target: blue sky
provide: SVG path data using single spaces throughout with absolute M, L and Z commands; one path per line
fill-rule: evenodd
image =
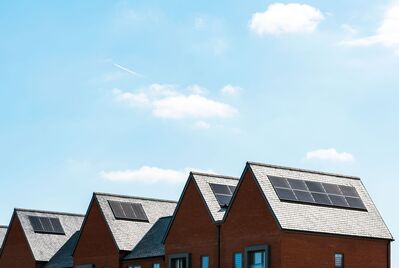
M 0 224 L 7 224 L 14 207 L 80 212 L 85 212 L 92 192 L 99 191 L 174 199 L 179 197 L 188 170 L 192 169 L 239 176 L 247 160 L 336 172 L 361 176 L 372 197 L 395 237 L 399 234 L 399 218 L 395 198 L 399 184 L 399 129 L 397 100 L 399 96 L 399 14 L 398 1 L 340 1 L 272 2 L 263 0 L 247 1 L 146 1 L 105 1 L 63 2 L 1 1 L 0 6 L 0 204 Z M 399 246 L 393 246 L 394 265 L 399 263 Z

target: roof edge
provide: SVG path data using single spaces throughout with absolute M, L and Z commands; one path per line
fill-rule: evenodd
M 6 225 L 0 225 L 0 228 L 8 228 L 8 226 Z
M 137 196 L 131 196 L 119 194 L 106 193 L 102 192 L 94 192 L 93 195 L 97 195 L 115 197 L 125 198 L 136 199 L 152 201 L 163 202 L 172 203 L 176 203 L 178 202 L 174 200 L 162 199 L 152 198 Z
M 214 174 L 210 173 L 200 172 L 191 171 L 190 173 L 193 175 L 207 176 L 208 177 L 221 178 L 228 179 L 239 180 L 239 178 L 238 177 L 222 175 Z
M 271 168 L 288 170 L 301 172 L 308 173 L 323 175 L 332 176 L 337 177 L 350 179 L 357 180 L 361 180 L 360 177 L 354 176 L 346 175 L 330 172 L 317 171 L 313 170 L 297 168 L 284 166 L 269 164 L 262 163 L 250 161 L 248 161 L 247 164 L 252 165 L 262 166 Z
M 18 208 L 13 209 L 17 212 L 19 211 L 22 212 L 26 212 L 43 213 L 48 214 L 63 215 L 70 216 L 85 217 L 85 215 L 83 214 L 72 213 L 66 212 L 48 211 L 42 210 L 30 209 Z

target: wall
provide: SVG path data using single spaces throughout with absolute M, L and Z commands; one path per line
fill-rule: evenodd
M 118 250 L 114 242 L 113 237 L 103 216 L 97 201 L 93 198 L 87 218 L 82 229 L 80 237 L 74 253 L 74 268 L 76 265 L 89 264 L 95 264 L 95 267 L 120 268 L 119 258 L 120 258 Z
M 153 268 L 153 264 L 158 263 L 159 263 L 161 268 L 164 268 L 165 266 L 165 262 L 163 257 L 159 257 L 155 258 L 151 258 L 131 261 L 124 261 L 123 264 L 122 268 L 128 268 L 129 265 L 140 265 L 141 267 L 142 268 Z
M 194 181 L 190 179 L 174 220 L 173 224 L 169 230 L 169 234 L 165 242 L 165 248 L 166 256 L 178 253 L 191 253 L 191 267 L 200 267 L 200 262 L 201 256 L 206 255 L 210 257 L 210 267 L 217 267 L 217 228 L 215 224 L 213 224 L 211 217 L 200 194 Z

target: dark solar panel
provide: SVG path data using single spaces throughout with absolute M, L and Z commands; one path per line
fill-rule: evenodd
M 32 227 L 35 233 L 59 234 L 65 234 L 65 233 L 60 222 L 59 218 L 48 217 L 30 216 L 29 215 L 29 219 Z
M 227 207 L 230 203 L 232 196 L 235 190 L 235 186 L 224 185 L 220 184 L 210 184 L 210 186 L 221 208 L 222 207 Z
M 143 221 L 148 221 L 148 219 L 144 210 L 141 204 L 138 203 L 124 202 L 109 200 L 109 204 L 114 215 L 116 219 L 124 220 Z
M 268 176 L 274 188 L 279 199 L 283 201 L 289 201 L 309 204 L 325 206 L 363 210 L 367 210 L 364 204 L 360 198 L 356 189 L 352 186 L 346 186 L 327 183 L 323 183 L 311 181 L 292 179 L 283 178 L 272 176 Z

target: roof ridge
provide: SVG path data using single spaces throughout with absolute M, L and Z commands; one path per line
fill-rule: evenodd
M 136 196 L 131 196 L 119 194 L 106 193 L 102 192 L 96 192 L 92 193 L 95 195 L 99 195 L 115 197 L 127 198 L 134 199 L 146 200 L 150 201 L 163 202 L 172 203 L 176 203 L 178 202 L 174 200 L 162 199 L 152 198 Z
M 27 212 L 41 213 L 48 214 L 64 215 L 69 216 L 85 217 L 85 215 L 84 214 L 80 214 L 67 212 L 47 211 L 43 210 L 32 209 L 18 208 L 13 209 L 16 211 Z
M 301 172 L 308 173 L 323 175 L 338 177 L 343 178 L 351 179 L 356 180 L 360 180 L 360 177 L 354 176 L 346 175 L 330 172 L 317 171 L 313 170 L 298 168 L 284 166 L 269 164 L 256 162 L 248 161 L 247 164 L 252 165 L 262 166 L 267 167 L 278 169 L 283 169 L 288 170 Z
M 0 225 L 0 228 L 8 228 L 8 226 L 6 225 Z
M 210 173 L 201 172 L 191 171 L 190 173 L 193 175 L 198 175 L 211 177 L 218 178 L 231 179 L 235 180 L 239 180 L 239 178 L 237 177 L 229 176 L 225 175 L 221 175 Z

